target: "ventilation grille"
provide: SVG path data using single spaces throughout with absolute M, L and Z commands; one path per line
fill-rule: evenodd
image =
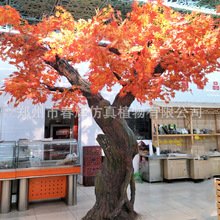
M 57 177 L 49 177 L 37 178 L 29 179 L 29 201 L 37 200 L 41 200 L 53 198 L 61 198 L 66 196 L 66 176 L 59 176 Z

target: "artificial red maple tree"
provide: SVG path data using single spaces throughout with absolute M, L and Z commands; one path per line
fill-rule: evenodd
M 11 94 L 15 106 L 27 99 L 33 99 L 33 104 L 43 103 L 51 96 L 60 108 L 72 107 L 75 111 L 79 103 L 83 104 L 87 103 L 92 110 L 96 107 L 101 108 L 101 117 L 93 117 L 104 133 L 97 136 L 97 140 L 105 152 L 105 159 L 96 176 L 95 185 L 96 203 L 83 219 L 95 220 L 108 219 L 134 219 L 136 215 L 134 209 L 135 187 L 132 163 L 132 158 L 137 152 L 137 144 L 134 134 L 128 127 L 124 119 L 118 116 L 119 111 L 130 106 L 135 99 L 141 103 L 150 102 L 158 98 L 169 102 L 174 95 L 176 91 L 188 91 L 187 82 L 194 83 L 202 87 L 207 83 L 206 74 L 220 69 L 220 27 L 218 21 L 214 20 L 210 16 L 195 12 L 183 15 L 163 5 L 161 1 L 156 2 L 150 2 L 143 5 L 134 2 L 132 12 L 128 13 L 126 18 L 122 19 L 120 12 L 115 12 L 111 6 L 101 11 L 97 11 L 96 16 L 89 20 L 74 20 L 71 14 L 59 6 L 54 16 L 49 17 L 45 16 L 37 25 L 31 25 L 21 17 L 16 10 L 8 6 L 0 7 L 0 25 L 12 25 L 14 31 L 1 34 L 0 57 L 4 60 L 10 58 L 10 63 L 16 66 L 17 70 L 6 79 L 1 91 Z M 115 84 L 120 84 L 120 90 L 112 103 L 105 99 L 101 94 L 102 89 L 106 87 L 109 92 Z M 89 70 L 84 76 L 80 74 L 73 64 L 89 61 Z M 61 77 L 66 77 L 71 85 L 67 88 L 56 86 Z M 103 117 L 107 108 L 114 108 L 115 117 Z M 127 188 L 130 183 L 130 196 L 127 195 Z

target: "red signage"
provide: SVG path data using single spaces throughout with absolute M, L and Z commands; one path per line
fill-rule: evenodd
M 219 86 L 215 85 L 213 85 L 213 90 L 219 90 Z

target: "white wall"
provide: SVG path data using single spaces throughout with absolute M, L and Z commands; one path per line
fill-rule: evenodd
M 98 145 L 98 143 L 96 140 L 97 135 L 103 132 L 101 130 L 92 117 L 91 111 L 87 108 L 83 108 L 82 110 L 82 114 L 79 120 L 80 137 L 80 141 L 82 146 L 89 146 Z M 87 112 L 86 113 L 86 114 L 83 113 Z
M 8 106 L 7 102 L 10 98 L 9 94 L 0 96 L 1 120 L 0 118 L 1 134 L 0 139 L 7 141 L 14 141 L 20 138 L 35 139 L 42 139 L 44 136 L 44 114 L 38 115 L 36 113 L 38 107 L 30 104 L 32 102 L 28 101 L 21 104 L 18 108 L 14 108 L 12 104 Z M 0 86 L 3 85 L 4 79 L 11 73 L 17 69 L 11 65 L 6 62 L 0 62 Z M 42 105 L 40 109 L 44 108 Z
M 209 73 L 208 78 L 209 80 L 207 84 L 204 88 L 203 90 L 196 88 L 198 87 L 194 84 L 189 84 L 189 88 L 193 89 L 192 90 L 192 94 L 191 92 L 184 92 L 186 93 L 179 92 L 177 93 L 175 98 L 171 101 L 180 102 L 199 102 L 216 103 L 220 103 L 220 90 L 213 90 L 213 86 L 215 86 L 214 89 L 217 86 L 220 88 L 220 72 L 214 72 L 210 74 Z M 218 85 L 214 85 L 217 83 Z
M 9 107 L 3 107 L 2 116 L 2 134 L 1 139 L 5 140 L 6 141 L 11 141 L 9 140 L 15 141 L 22 138 L 39 140 L 43 138 L 44 136 L 44 117 L 41 116 L 39 117 L 26 114 L 22 111 L 31 112 L 33 108 L 28 106 L 27 104 L 22 107 L 17 108 Z

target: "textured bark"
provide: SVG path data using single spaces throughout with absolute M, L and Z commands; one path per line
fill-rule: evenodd
M 133 207 L 135 198 L 135 187 L 132 162 L 133 155 L 137 145 L 133 133 L 127 126 L 126 122 L 122 119 L 112 119 L 110 125 L 105 128 L 106 132 L 102 135 L 98 135 L 97 140 L 104 151 L 105 155 L 105 159 L 96 175 L 95 182 L 95 186 L 96 202 L 94 206 L 87 214 L 82 220 L 114 220 L 134 220 L 136 215 Z M 127 189 L 130 183 L 130 196 L 127 195 Z
M 71 66 L 70 66 L 66 60 L 57 58 L 57 59 L 54 63 L 47 63 L 57 70 L 60 74 L 65 76 L 72 85 L 79 86 L 83 94 L 87 99 L 89 107 L 94 111 L 96 111 L 91 107 L 96 107 L 101 109 L 101 117 L 94 117 L 96 122 L 102 130 L 103 134 L 98 135 L 97 140 L 105 154 L 105 159 L 96 175 L 95 182 L 95 187 L 96 201 L 94 206 L 82 220 L 134 220 L 136 215 L 134 210 L 135 192 L 135 184 L 134 180 L 132 159 L 137 152 L 137 142 L 133 133 L 127 125 L 125 119 L 121 118 L 117 115 L 119 108 L 129 107 L 134 100 L 133 94 L 129 93 L 123 97 L 117 95 L 112 105 L 99 94 L 91 94 L 90 84 L 87 80 L 82 78 L 77 71 Z M 116 117 L 106 117 L 105 110 L 110 107 L 114 108 Z M 130 185 L 130 196 L 127 195 L 127 189 Z M 50 88 L 52 92 L 54 88 Z M 62 92 L 62 88 L 60 88 L 60 92 Z
M 134 180 L 132 159 L 137 152 L 137 143 L 136 138 L 124 119 L 119 117 L 115 118 L 105 118 L 102 114 L 101 119 L 95 118 L 95 119 L 105 134 L 98 135 L 97 140 L 106 155 L 99 171 L 97 172 L 95 180 L 95 187 L 96 201 L 93 207 L 82 220 L 134 220 L 136 216 L 134 209 L 135 193 L 135 184 Z M 114 107 L 117 113 L 117 108 L 121 102 L 123 108 L 123 106 L 131 105 L 132 101 L 131 94 L 129 94 L 121 101 L 118 95 L 112 105 L 107 101 L 103 100 L 99 103 L 99 107 L 103 109 L 103 114 L 105 108 L 110 107 Z M 127 195 L 127 189 L 130 183 L 130 196 Z

